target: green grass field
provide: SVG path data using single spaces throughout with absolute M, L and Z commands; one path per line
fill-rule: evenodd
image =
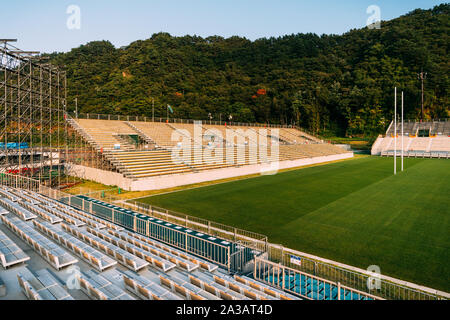
M 383 274 L 450 292 L 450 160 L 405 159 L 406 171 L 393 176 L 393 158 L 366 157 L 358 159 L 281 173 L 273 176 L 264 176 L 144 198 L 140 201 L 267 235 L 271 243 L 279 243 L 291 248 L 365 269 L 370 265 L 379 265 Z

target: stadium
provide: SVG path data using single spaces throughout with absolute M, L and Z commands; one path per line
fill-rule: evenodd
M 198 120 L 170 118 L 171 107 L 167 105 L 166 117 L 86 113 L 78 113 L 68 109 L 68 76 L 63 67 L 52 64 L 35 52 L 21 50 L 14 45 L 15 39 L 0 39 L 0 131 L 0 300 L 438 300 L 450 299 L 449 268 L 450 119 L 406 120 L 395 112 L 384 133 L 377 136 L 365 154 L 356 151 L 348 144 L 337 143 L 295 124 L 243 122 L 206 119 Z

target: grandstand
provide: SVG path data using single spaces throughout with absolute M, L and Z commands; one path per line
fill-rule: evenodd
M 230 252 L 242 250 L 241 256 L 246 256 L 246 263 L 262 253 L 232 242 L 195 231 L 87 197 L 67 197 L 57 201 L 35 192 L 7 187 L 0 187 L 2 199 L 15 203 L 2 202 L 0 233 L 1 252 L 11 249 L 5 271 L 0 271 L 7 292 L 3 299 L 58 300 L 88 299 L 103 300 L 221 300 L 270 300 L 277 299 L 372 300 L 381 298 L 310 275 L 291 271 L 286 273 L 284 280 L 275 275 L 274 270 L 266 270 L 255 265 L 251 268 L 263 273 L 264 282 L 254 279 L 251 273 L 241 274 L 230 272 Z M 88 225 L 74 224 L 74 219 L 82 220 L 88 216 L 103 223 L 97 228 Z M 44 212 L 25 222 L 29 206 L 38 207 Z M 72 212 L 73 216 L 61 215 L 61 219 L 52 223 L 45 217 L 54 215 L 55 211 Z M 284 284 L 271 286 L 275 278 Z M 79 209 L 80 206 L 89 208 L 88 212 Z M 170 234 L 167 230 L 175 232 Z
M 354 154 L 327 143 L 297 128 L 283 127 L 278 128 L 253 125 L 213 124 L 199 121 L 191 122 L 157 122 L 141 121 L 141 119 L 111 120 L 111 115 L 106 119 L 90 115 L 85 118 L 74 119 L 67 116 L 68 123 L 100 154 L 106 158 L 115 173 L 121 175 L 120 179 L 113 179 L 111 174 L 82 167 L 73 170 L 71 174 L 103 183 L 112 179 L 125 190 L 150 190 L 155 188 L 156 183 L 161 188 L 260 172 L 262 165 L 278 162 L 280 169 L 350 157 Z M 173 175 L 177 175 L 177 179 L 170 178 Z
M 22 299 L 42 300 L 322 300 L 443 299 L 449 294 L 383 276 L 379 289 L 368 286 L 371 275 L 367 271 L 309 255 L 269 242 L 265 235 L 155 207 L 122 202 L 113 204 L 85 195 L 71 195 L 61 192 L 71 178 L 85 178 L 131 191 L 159 189 L 268 171 L 295 167 L 354 157 L 353 153 L 327 143 L 297 127 L 288 126 L 173 120 L 148 121 L 143 117 L 93 115 L 70 117 L 67 108 L 66 73 L 46 63 L 42 64 L 5 43 L 0 64 L 5 75 L 3 84 L 9 88 L 10 101 L 4 99 L 5 113 L 2 119 L 3 140 L 0 144 L 0 300 Z M 405 149 L 412 154 L 448 154 L 448 123 L 408 123 Z M 390 136 L 381 145 L 389 151 L 394 139 Z M 270 223 L 278 222 L 271 217 Z
M 427 122 L 405 121 L 403 130 L 405 135 L 401 136 L 401 123 L 398 123 L 395 131 L 393 122 L 389 127 L 384 136 L 380 136 L 375 142 L 372 147 L 371 155 L 393 156 L 396 150 L 399 155 L 403 150 L 404 156 L 409 157 L 438 158 L 442 158 L 446 159 L 450 158 L 450 119 L 445 120 L 431 121 Z M 397 137 L 393 136 L 396 131 Z M 403 149 L 402 147 L 402 139 L 403 141 Z

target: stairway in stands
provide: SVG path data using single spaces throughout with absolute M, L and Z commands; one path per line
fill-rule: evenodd
M 100 151 L 101 147 L 95 140 L 95 139 L 86 132 L 83 127 L 80 126 L 74 119 L 69 116 L 66 117 L 68 124 L 79 134 L 91 145 L 98 151 Z
M 147 135 L 141 130 L 129 121 L 125 121 L 124 123 L 137 132 L 140 137 L 147 143 L 148 147 L 148 149 L 152 150 L 154 149 L 158 149 L 156 142 L 151 138 Z

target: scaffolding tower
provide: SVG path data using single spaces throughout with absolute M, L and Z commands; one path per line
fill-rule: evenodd
M 60 152 L 66 135 L 64 131 L 65 127 L 63 119 L 66 107 L 66 73 L 45 61 L 38 51 L 23 51 L 12 45 L 13 39 L 0 39 L 0 104 L 1 108 L 0 121 L 0 172 L 25 175 L 42 180 L 48 180 L 50 185 L 54 184 L 53 179 L 61 176 L 61 156 Z
M 66 120 L 67 92 L 67 83 L 66 72 L 48 62 L 46 58 L 36 51 L 23 51 L 12 45 L 15 39 L 0 39 L 0 173 L 10 173 L 33 178 L 51 186 L 59 186 L 64 173 L 69 147 L 75 145 L 68 140 L 71 136 Z
M 0 174 L 12 174 L 29 177 L 38 180 L 43 184 L 55 188 L 63 188 L 79 179 L 80 171 L 90 167 L 110 171 L 117 171 L 116 167 L 111 161 L 107 153 L 97 149 L 82 132 L 70 115 L 67 109 L 67 74 L 62 67 L 49 63 L 48 56 L 42 55 L 37 51 L 23 51 L 13 45 L 16 39 L 0 39 Z

